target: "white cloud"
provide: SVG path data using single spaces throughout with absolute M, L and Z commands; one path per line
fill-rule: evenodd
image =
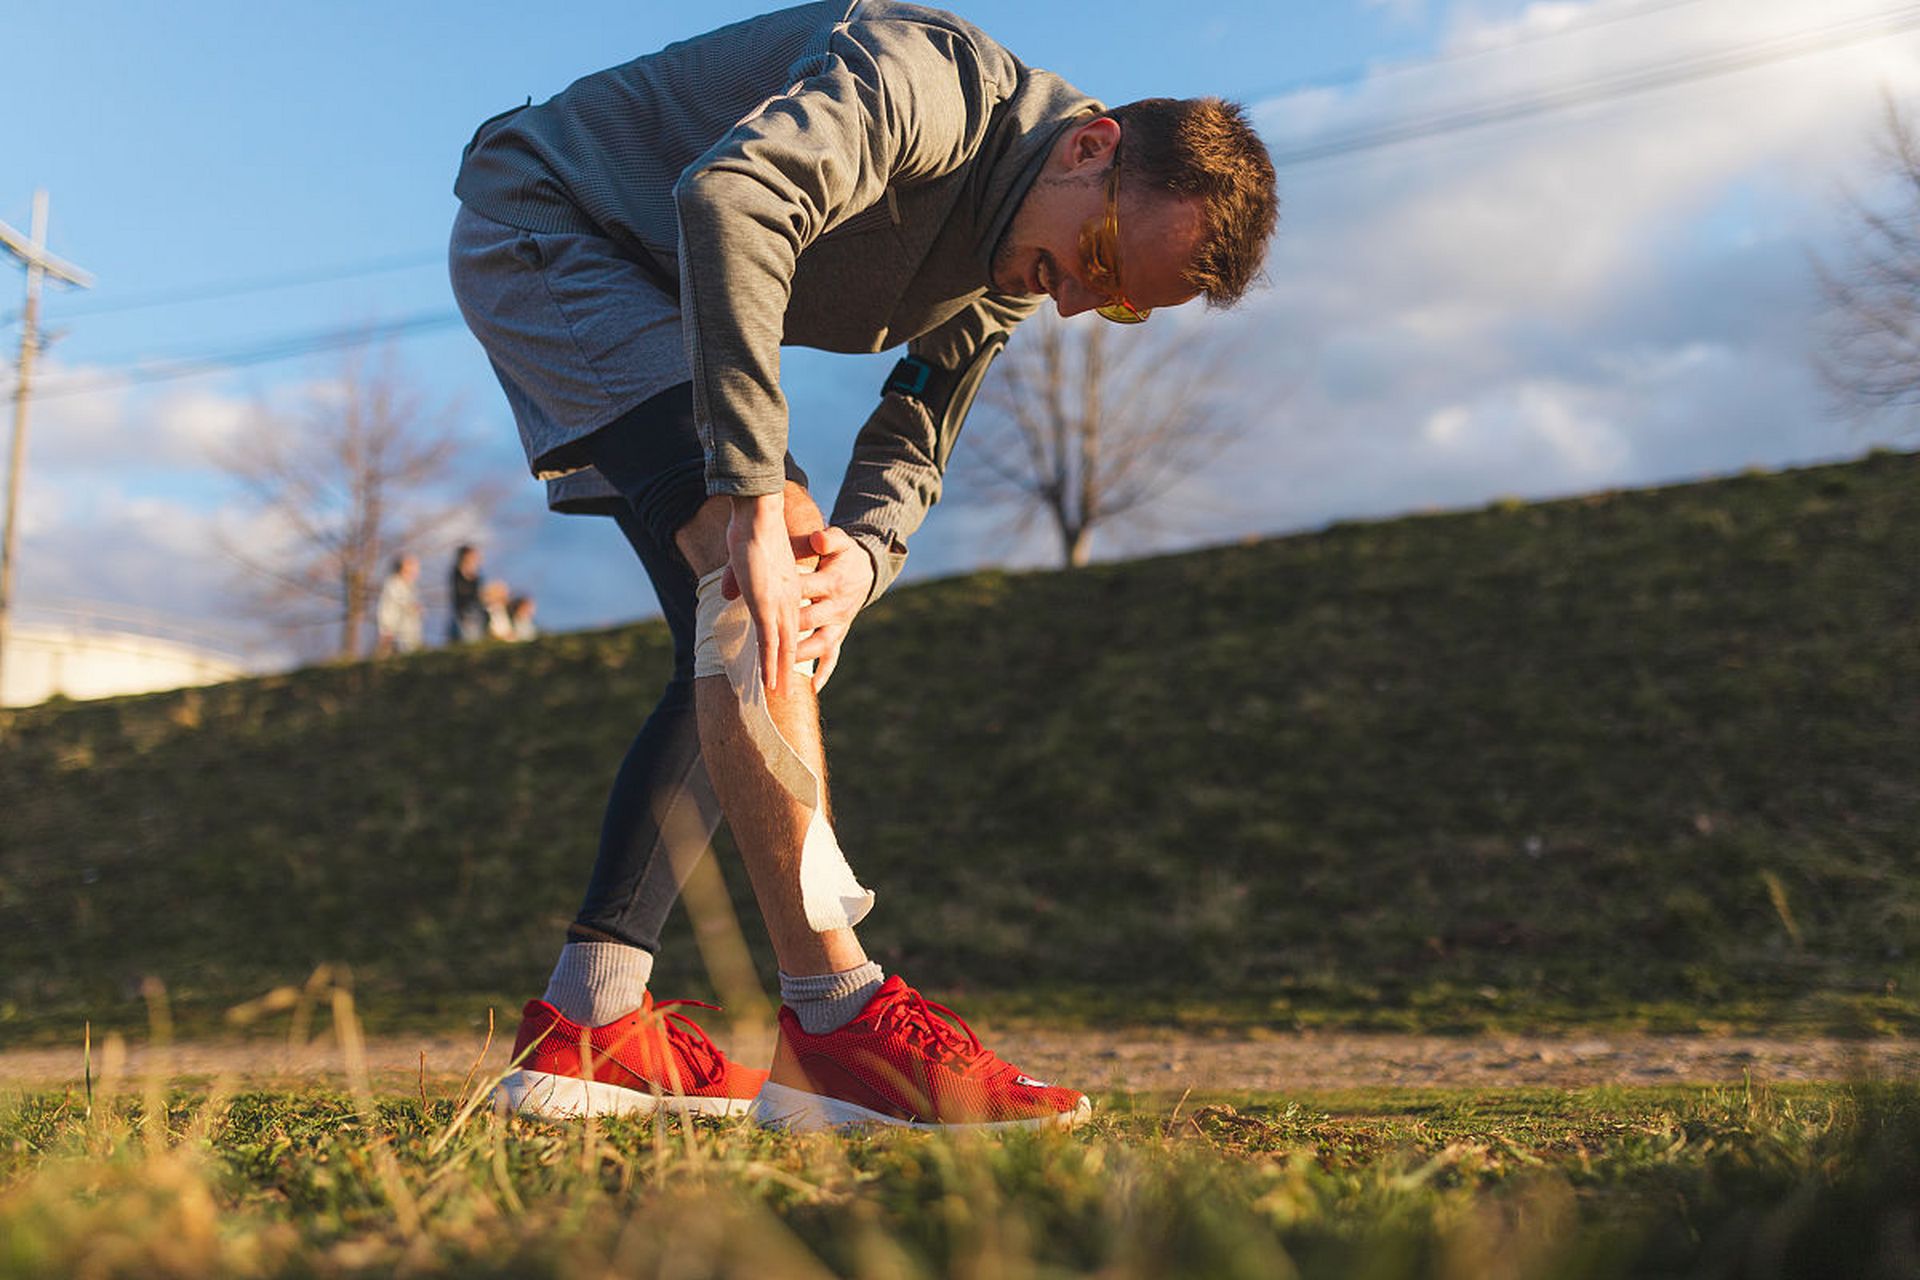
M 105 481 L 84 492 L 38 484 L 24 508 L 52 516 L 34 520 L 21 536 L 18 604 L 27 613 L 50 608 L 88 610 L 100 608 L 145 615 L 175 631 L 201 634 L 225 650 L 250 652 L 264 660 L 274 655 L 263 634 L 234 599 L 234 568 L 220 549 L 218 533 L 224 514 L 197 502 L 133 495 Z
M 221 485 L 208 467 L 209 449 L 230 442 L 244 427 L 251 408 L 245 401 L 206 387 L 172 387 L 144 395 L 110 384 L 85 393 L 53 395 L 30 406 L 29 445 L 21 485 L 19 568 L 16 602 L 25 612 L 49 607 L 132 611 L 161 620 L 172 629 L 207 632 L 228 648 L 259 649 L 250 625 L 234 603 L 232 564 L 220 549 L 216 529 L 227 518 Z M 99 376 L 101 371 L 49 361 L 42 366 L 48 389 Z
M 1248 305 L 1278 358 L 1266 383 L 1247 388 L 1250 406 L 1291 387 L 1292 400 L 1226 462 L 1275 530 L 1335 518 L 1655 481 L 1847 454 L 1867 441 L 1828 417 L 1808 359 L 1819 298 L 1806 264 L 1807 248 L 1832 239 L 1835 191 L 1869 161 L 1881 88 L 1920 89 L 1920 64 L 1908 40 L 1863 43 L 1691 85 L 1282 170 L 1284 218 L 1270 271 L 1274 286 Z M 1340 94 L 1319 90 L 1262 104 L 1256 112 L 1277 155 L 1304 144 L 1728 49 L 1752 47 L 1882 9 L 1868 0 L 1810 8 L 1787 0 L 1710 0 L 1613 22 L 1634 7 L 1624 0 L 1532 6 L 1501 22 L 1455 11 L 1448 48 L 1501 50 L 1419 72 L 1382 73 Z
M 84 366 L 50 364 L 44 367 L 46 386 L 57 393 L 34 401 L 30 410 L 30 441 L 34 469 L 83 472 L 92 477 L 117 474 L 148 475 L 157 470 L 196 471 L 206 468 L 213 453 L 242 438 L 258 407 L 249 399 L 202 386 L 170 386 L 144 394 L 111 381 L 112 371 Z M 57 392 L 63 384 L 71 386 L 98 379 L 98 388 L 71 395 Z

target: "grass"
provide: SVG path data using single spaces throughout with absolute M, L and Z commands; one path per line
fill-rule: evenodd
M 354 1091 L 166 1093 L 149 1084 L 145 1097 L 40 1093 L 0 1104 L 0 1276 L 87 1275 L 870 1277 L 1462 1277 L 1906 1277 L 1920 1274 L 1920 1091 L 1909 1085 L 1806 1086 L 1784 1089 L 1381 1091 L 1289 1097 L 1111 1098 L 1082 1131 L 981 1141 L 896 1133 L 842 1139 L 768 1134 L 743 1123 L 626 1120 L 560 1125 L 468 1109 L 484 1081 L 394 1097 Z
M 842 843 L 881 900 L 863 935 L 878 959 L 975 1014 L 1425 1030 L 1633 1026 L 1887 1033 L 1920 1029 L 1920 784 L 1912 767 L 1920 701 L 1920 457 L 1880 453 L 1849 465 L 1368 524 L 1064 574 L 977 574 L 895 592 L 861 620 L 825 706 Z M 0 1045 L 73 1038 L 81 1021 L 137 1032 L 142 979 L 164 978 L 186 1033 L 219 1027 L 222 1010 L 330 964 L 348 967 L 370 1028 L 464 1027 L 537 991 L 590 867 L 605 785 L 668 665 L 665 630 L 646 625 L 368 665 L 326 667 L 190 692 L 23 710 L 0 721 Z M 655 985 L 673 996 L 707 989 L 685 922 L 675 922 Z M 722 856 L 736 902 L 751 918 L 743 876 Z

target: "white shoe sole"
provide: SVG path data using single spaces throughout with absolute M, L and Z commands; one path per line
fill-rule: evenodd
M 724 1116 L 744 1114 L 754 1103 L 745 1098 L 660 1095 L 591 1080 L 522 1069 L 505 1076 L 495 1090 L 494 1101 L 498 1109 L 561 1119 L 626 1115 L 648 1115 L 660 1109 L 670 1114 Z
M 752 1104 L 752 1118 L 763 1127 L 796 1132 L 811 1132 L 867 1126 L 899 1127 L 925 1131 L 1000 1131 L 1074 1127 L 1091 1117 L 1092 1103 L 1083 1096 L 1073 1110 L 1046 1116 L 1008 1121 L 948 1124 L 905 1120 L 839 1099 L 805 1092 L 768 1081 Z

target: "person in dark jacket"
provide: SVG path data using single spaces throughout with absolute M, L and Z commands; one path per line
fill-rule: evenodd
M 487 611 L 482 599 L 481 552 L 472 544 L 463 544 L 457 549 L 451 570 L 449 583 L 451 612 L 447 640 L 451 644 L 473 643 L 486 638 L 488 626 Z

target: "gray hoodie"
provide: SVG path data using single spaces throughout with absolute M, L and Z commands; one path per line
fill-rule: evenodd
M 510 112 L 483 125 L 466 153 L 454 191 L 476 213 L 528 231 L 589 233 L 614 241 L 678 294 L 710 494 L 759 495 L 784 485 L 788 409 L 777 379 L 781 344 L 870 353 L 906 342 L 910 353 L 942 369 L 962 370 L 981 347 L 1035 310 L 1041 299 L 995 292 L 990 278 L 994 250 L 1064 127 L 1100 106 L 1055 75 L 1028 67 L 978 29 L 945 12 L 881 0 L 827 0 L 747 20 L 584 78 L 547 102 Z M 910 536 L 937 498 L 958 423 L 938 425 L 917 398 L 887 393 L 861 430 L 831 521 L 848 529 L 875 557 L 875 596 L 898 574 Z M 535 474 L 557 475 L 585 465 L 573 439 L 529 445 Z

